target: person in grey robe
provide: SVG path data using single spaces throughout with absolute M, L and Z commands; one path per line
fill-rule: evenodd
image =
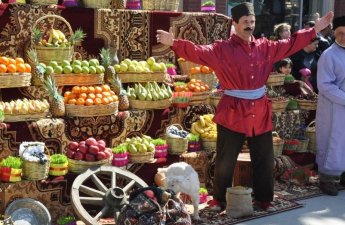
M 319 91 L 319 95 L 316 116 L 316 140 L 317 146 L 316 161 L 320 178 L 320 189 L 326 194 L 336 196 L 341 185 L 345 187 L 345 134 L 344 130 L 345 126 L 345 43 L 345 16 L 341 16 L 333 19 L 333 26 L 335 38 L 335 42 L 326 50 L 322 54 L 318 62 L 317 73 L 317 82 Z

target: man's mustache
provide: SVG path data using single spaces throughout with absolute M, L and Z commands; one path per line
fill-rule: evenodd
M 253 31 L 253 29 L 249 27 L 248 27 L 243 30 L 247 31 Z

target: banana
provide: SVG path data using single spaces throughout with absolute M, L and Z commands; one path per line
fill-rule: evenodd
M 211 114 L 207 114 L 203 116 L 204 119 L 209 122 L 212 122 L 212 118 L 211 120 L 210 115 L 213 115 Z
M 200 117 L 199 115 L 199 120 L 202 127 L 206 127 L 204 126 L 206 125 L 204 117 L 201 115 Z
M 195 127 L 196 125 L 195 121 L 194 123 L 192 123 L 191 129 L 191 133 L 195 135 L 200 134 L 196 131 Z
M 195 126 L 194 127 L 196 132 L 200 133 L 198 134 L 203 134 L 205 131 L 200 127 L 199 126 L 199 122 L 195 123 Z

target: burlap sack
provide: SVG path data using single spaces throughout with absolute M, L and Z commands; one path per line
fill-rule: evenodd
M 253 211 L 251 192 L 252 194 L 252 189 L 250 188 L 240 186 L 236 186 L 236 187 L 227 188 L 226 199 L 227 204 L 226 207 L 226 214 L 229 216 L 233 218 L 238 218 L 246 216 L 250 216 L 253 215 L 254 209 Z

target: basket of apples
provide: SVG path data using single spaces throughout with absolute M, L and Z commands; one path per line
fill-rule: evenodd
M 98 140 L 98 141 L 94 138 L 90 137 L 84 141 L 76 142 L 70 142 L 67 149 L 66 154 L 68 158 L 68 168 L 69 172 L 76 173 L 81 173 L 92 167 L 105 165 L 109 165 L 111 161 L 112 157 L 112 151 L 110 148 L 106 148 L 106 144 L 105 144 L 104 140 Z

